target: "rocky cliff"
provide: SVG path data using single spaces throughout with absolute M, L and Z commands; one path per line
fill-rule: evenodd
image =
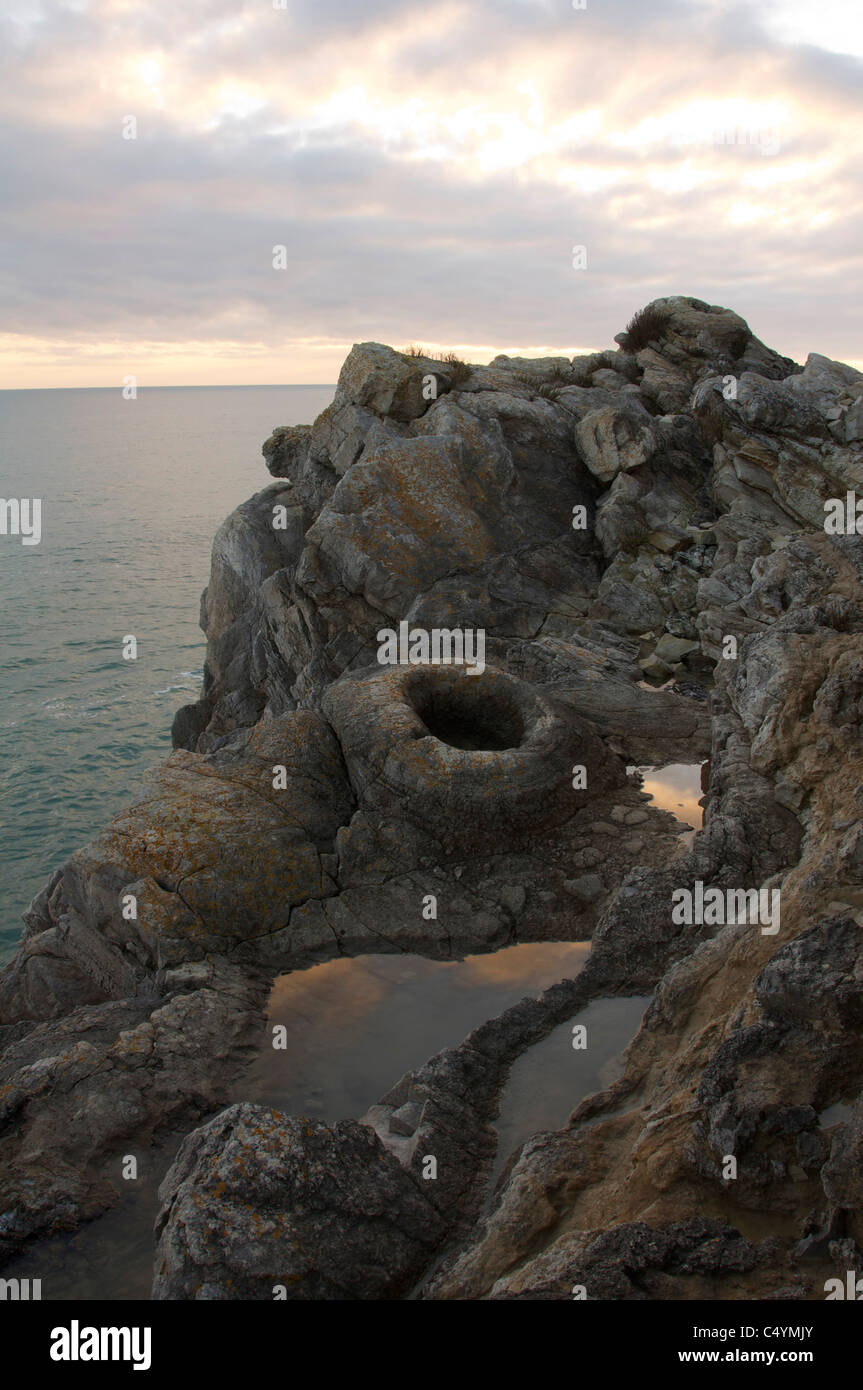
M 823 1297 L 824 1280 L 861 1267 L 863 927 L 863 549 L 848 494 L 863 487 L 863 375 L 814 353 L 802 367 L 769 350 L 733 312 L 680 297 L 655 302 L 613 349 L 584 357 L 461 365 L 359 344 L 344 363 L 333 403 L 312 426 L 277 428 L 263 449 L 274 482 L 231 515 L 217 534 L 201 620 L 209 642 L 202 700 L 177 713 L 174 751 L 128 810 L 53 876 L 29 909 L 20 951 L 0 977 L 0 1252 L 88 1219 L 115 1200 L 108 1159 L 171 1128 L 190 1130 L 161 1191 L 154 1296 L 172 1298 L 403 1298 L 587 1298 Z M 394 1085 L 366 1117 L 330 1126 L 223 1099 L 256 1046 L 271 978 L 339 954 L 404 950 L 446 957 L 514 942 L 593 939 L 586 970 L 499 1016 Z M 489 1194 L 497 1101 L 513 1059 L 590 1000 L 618 993 L 654 996 L 618 1082 L 579 1105 L 565 1129 L 525 1143 Z M 631 764 L 704 761 L 705 826 L 682 851 L 675 819 L 647 802 Z M 380 663 L 380 630 L 485 633 L 483 666 Z M 769 927 L 739 911 L 680 913 L 674 903 L 713 891 L 716 901 L 782 900 Z M 841 500 L 849 524 L 825 522 Z

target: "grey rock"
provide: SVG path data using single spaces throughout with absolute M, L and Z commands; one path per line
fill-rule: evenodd
M 587 413 L 576 427 L 575 435 L 586 464 L 593 476 L 605 484 L 610 483 L 621 471 L 635 468 L 646 462 L 656 450 L 657 442 L 652 426 L 652 420 L 647 410 L 635 401 L 620 407 L 608 407 Z
M 577 879 L 566 880 L 564 885 L 567 891 L 580 901 L 593 902 L 605 892 L 605 886 L 601 877 L 596 874 L 586 874 Z
M 160 1191 L 163 1204 L 156 1222 L 161 1237 L 153 1289 L 155 1299 L 273 1300 L 279 1289 L 288 1300 L 395 1298 L 407 1293 L 440 1239 L 444 1222 L 401 1166 L 388 1154 L 370 1128 L 349 1120 L 328 1126 L 312 1120 L 288 1118 L 259 1106 L 233 1106 L 187 1138 Z M 257 1214 L 250 1228 L 248 1212 Z
M 424 413 L 430 403 L 423 395 L 423 372 L 416 362 L 381 344 L 368 342 L 354 345 L 340 372 L 334 403 L 336 407 L 349 403 L 365 408 L 381 416 L 390 416 L 396 420 L 409 421 Z
M 699 642 L 673 636 L 668 632 L 661 636 L 656 646 L 656 656 L 662 661 L 669 665 L 673 665 L 693 652 L 699 650 Z

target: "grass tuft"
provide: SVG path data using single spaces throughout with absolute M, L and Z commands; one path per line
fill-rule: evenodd
M 667 310 L 651 305 L 649 305 L 635 313 L 625 328 L 625 351 L 636 352 L 649 345 L 651 341 L 662 339 L 667 331 L 670 316 Z
M 454 386 L 466 380 L 471 374 L 471 367 L 453 352 L 449 352 L 440 359 L 447 368 L 447 372 Z

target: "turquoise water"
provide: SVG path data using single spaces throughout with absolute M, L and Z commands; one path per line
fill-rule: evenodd
M 333 387 L 316 387 L 149 388 L 127 402 L 118 390 L 0 391 L 0 497 L 42 498 L 42 543 L 26 547 L 16 535 L 0 535 L 0 962 L 11 954 L 21 933 L 20 914 L 53 870 L 127 802 L 142 772 L 170 750 L 170 727 L 176 707 L 197 697 L 206 645 L 198 624 L 200 592 L 207 584 L 212 537 L 231 509 L 271 481 L 260 454 L 261 444 L 276 424 L 310 423 L 332 398 Z M 122 640 L 129 633 L 138 639 L 138 660 L 123 660 Z

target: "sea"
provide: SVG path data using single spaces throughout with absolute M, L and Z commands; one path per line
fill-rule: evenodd
M 310 423 L 332 400 L 335 386 L 297 386 L 148 388 L 125 400 L 120 389 L 0 390 L 0 498 L 41 499 L 42 533 L 39 545 L 25 545 L 17 535 L 0 534 L 0 964 L 12 955 L 22 931 L 21 914 L 55 868 L 110 820 L 136 790 L 142 773 L 171 751 L 170 728 L 177 707 L 198 697 L 206 644 L 198 623 L 200 593 L 207 584 L 212 540 L 221 522 L 239 504 L 272 481 L 261 455 L 261 445 L 276 425 Z M 124 659 L 124 638 L 136 637 L 137 659 Z

